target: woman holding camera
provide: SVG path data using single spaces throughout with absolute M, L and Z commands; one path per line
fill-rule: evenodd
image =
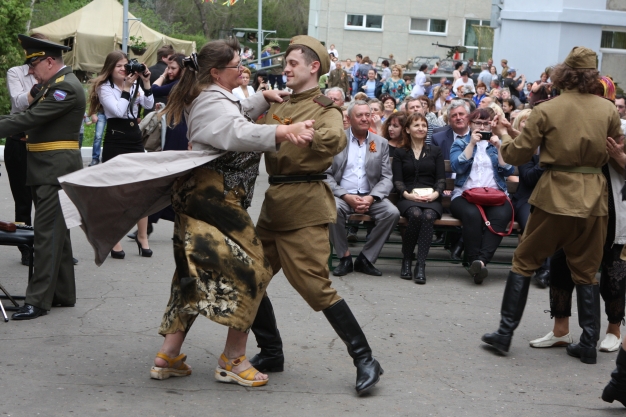
M 499 151 L 501 142 L 497 136 L 491 134 L 491 114 L 485 109 L 479 108 L 469 115 L 471 129 L 468 134 L 455 140 L 450 149 L 450 161 L 452 170 L 456 173 L 455 186 L 451 196 L 451 204 L 450 208 L 452 215 L 462 221 L 462 229 L 465 251 L 470 263 L 469 272 L 476 284 L 481 284 L 488 274 L 486 266 L 492 258 L 503 237 L 496 234 L 486 227 L 480 212 L 476 205 L 466 200 L 462 195 L 464 191 L 484 187 L 502 191 L 508 196 L 506 178 L 514 173 L 516 167 L 505 163 Z M 512 219 L 513 212 L 510 204 L 506 202 L 499 206 L 483 206 L 484 212 L 494 231 L 505 232 Z
M 107 55 L 101 73 L 93 80 L 89 100 L 90 108 L 96 108 L 100 105 L 107 119 L 107 123 L 102 154 L 102 162 L 105 162 L 120 154 L 144 152 L 142 137 L 137 120 L 140 105 L 149 110 L 155 105 L 150 83 L 150 72 L 144 64 L 140 64 L 136 60 L 128 61 L 126 54 L 120 51 L 113 51 Z M 144 257 L 152 257 L 152 251 L 148 247 L 147 218 L 143 218 L 138 223 L 138 232 L 135 239 L 140 255 Z M 111 257 L 118 259 L 124 259 L 125 255 L 120 242 L 111 251 Z
M 416 284 L 426 284 L 425 263 L 432 241 L 434 221 L 441 217 L 443 210 L 441 202 L 441 197 L 445 188 L 445 169 L 443 156 L 439 147 L 426 143 L 428 128 L 428 123 L 424 115 L 416 112 L 409 115 L 402 131 L 402 145 L 395 150 L 392 166 L 394 186 L 401 198 L 397 206 L 401 214 L 408 219 L 408 225 L 404 234 L 402 248 L 403 258 L 400 277 L 404 279 L 413 279 Z M 417 262 L 413 275 L 411 275 L 411 260 L 416 245 L 418 245 Z M 414 189 L 421 190 L 421 193 L 413 193 Z

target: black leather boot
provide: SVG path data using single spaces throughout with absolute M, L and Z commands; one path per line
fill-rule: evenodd
M 583 331 L 577 344 L 569 344 L 566 349 L 568 355 L 579 358 L 581 362 L 588 364 L 596 364 L 597 358 L 597 352 L 596 347 L 599 339 L 601 323 L 600 322 L 600 300 L 599 285 L 577 285 L 576 288 L 579 320 L 579 324 Z
M 604 389 L 602 395 L 602 399 L 606 402 L 612 403 L 615 400 L 619 401 L 626 407 L 626 352 L 620 345 L 616 360 L 616 368 L 611 374 L 611 380 Z
M 266 295 L 261 302 L 251 329 L 256 338 L 258 346 L 261 350 L 259 354 L 250 359 L 250 363 L 260 372 L 282 372 L 284 369 L 284 360 L 282 340 L 278 330 L 273 308 L 269 298 Z
M 356 390 L 358 395 L 362 395 L 378 383 L 383 370 L 377 360 L 372 357 L 372 352 L 364 334 L 357 321 L 344 299 L 322 311 L 338 335 L 347 347 L 348 352 L 353 359 L 353 363 L 357 369 Z
M 511 271 L 508 276 L 501 307 L 501 319 L 499 328 L 496 332 L 484 334 L 481 339 L 483 342 L 492 346 L 502 352 L 507 353 L 509 349 L 514 330 L 517 328 L 521 320 L 527 299 L 531 279 L 515 273 Z
M 418 262 L 415 269 L 414 274 L 413 281 L 417 284 L 422 284 L 422 285 L 426 283 L 425 266 L 425 262 Z
M 400 276 L 403 279 L 409 280 L 412 279 L 412 272 L 411 274 L 412 262 L 410 255 L 408 258 L 404 257 L 402 261 Z

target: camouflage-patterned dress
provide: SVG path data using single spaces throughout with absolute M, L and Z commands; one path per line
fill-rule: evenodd
M 171 288 L 171 295 L 158 333 L 164 335 L 181 331 L 188 332 L 196 317 L 201 314 L 214 321 L 240 331 L 248 331 L 255 317 L 259 304 L 272 277 L 272 271 L 264 256 L 263 249 L 251 219 L 246 210 L 250 206 L 261 154 L 250 152 L 229 152 L 222 156 L 178 179 L 172 191 L 172 204 L 176 214 L 174 234 L 174 253 L 176 268 Z

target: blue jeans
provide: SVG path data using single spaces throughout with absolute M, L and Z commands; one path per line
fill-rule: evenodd
M 106 122 L 106 116 L 102 113 L 98 113 L 98 120 L 96 125 L 94 141 L 93 140 L 92 160 L 100 160 L 101 149 L 102 139 L 104 133 Z
M 358 88 L 359 86 L 359 82 L 358 80 L 354 80 L 352 83 L 352 97 L 358 93 L 359 92 Z

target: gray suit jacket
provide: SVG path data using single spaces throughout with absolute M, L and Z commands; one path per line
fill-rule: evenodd
M 393 188 L 391 165 L 389 155 L 389 149 L 387 140 L 382 137 L 369 131 L 365 165 L 366 174 L 370 187 L 370 196 L 377 197 L 381 200 L 387 197 Z M 340 153 L 335 156 L 331 166 L 326 170 L 327 180 L 335 197 L 340 198 L 349 192 L 340 185 L 347 162 L 348 150 L 351 145 L 350 136 L 350 129 L 345 131 L 348 141 L 348 146 Z M 376 152 L 370 152 L 369 141 L 374 141 L 376 148 Z

